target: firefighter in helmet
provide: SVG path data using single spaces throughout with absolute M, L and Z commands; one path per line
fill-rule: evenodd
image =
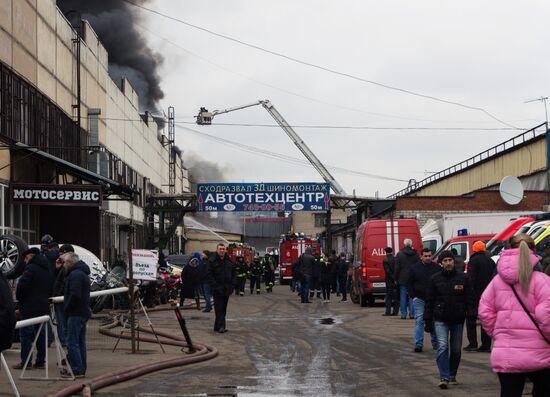
M 261 278 L 263 274 L 263 268 L 259 256 L 255 256 L 251 265 L 250 270 L 250 291 L 252 295 L 255 290 L 258 295 L 261 291 L 260 286 L 261 282 Z
M 245 263 L 243 255 L 237 255 L 235 265 L 236 280 L 236 284 L 235 295 L 245 296 L 245 287 L 246 279 L 249 273 L 248 269 L 248 265 Z
M 272 292 L 275 280 L 275 266 L 273 262 L 269 253 L 268 252 L 265 256 L 263 261 L 264 279 L 266 290 L 267 293 Z

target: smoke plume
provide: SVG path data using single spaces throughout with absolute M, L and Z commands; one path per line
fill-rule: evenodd
M 216 163 L 206 160 L 193 152 L 185 152 L 184 157 L 185 165 L 189 172 L 189 177 L 191 184 L 195 185 L 198 183 L 204 183 L 227 182 L 232 172 L 231 168 L 224 167 L 223 169 Z
M 108 53 L 109 59 L 109 73 L 112 79 L 118 83 L 122 77 L 127 78 L 138 93 L 140 100 L 140 110 L 157 110 L 158 101 L 163 98 L 164 94 L 160 86 L 160 78 L 158 70 L 163 61 L 163 57 L 148 47 L 145 39 L 135 24 L 139 21 L 140 17 L 132 6 L 122 0 L 57 0 L 57 5 L 70 21 L 77 21 L 78 13 L 91 24 Z M 133 0 L 137 3 L 144 4 L 149 0 Z

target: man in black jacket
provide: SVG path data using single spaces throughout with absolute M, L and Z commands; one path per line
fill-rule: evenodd
M 0 271 L 0 353 L 5 350 L 11 347 L 13 340 L 15 326 L 16 322 L 12 291 L 4 276 L 2 271 Z
M 428 248 L 423 248 L 420 262 L 414 265 L 410 270 L 410 274 L 408 284 L 409 296 L 413 297 L 413 302 L 415 317 L 415 322 L 414 339 L 415 345 L 414 352 L 422 352 L 424 339 L 424 314 L 426 295 L 426 290 L 433 275 L 441 270 L 441 266 L 432 261 L 432 251 Z M 434 351 L 437 347 L 437 342 L 435 333 L 431 331 L 431 340 Z
M 408 297 L 408 292 L 407 285 L 409 277 L 410 269 L 413 265 L 419 261 L 419 257 L 417 251 L 412 246 L 412 239 L 404 239 L 404 248 L 397 253 L 394 279 L 399 286 L 400 294 L 400 305 L 401 319 L 406 319 L 407 315 L 407 306 L 409 309 L 409 318 L 414 318 L 414 308 L 412 302 L 412 297 Z
M 73 245 L 65 244 L 59 248 L 58 257 L 55 262 L 55 280 L 52 293 L 52 296 L 64 296 L 66 277 L 67 272 L 60 258 L 60 256 L 68 252 L 74 252 Z M 55 303 L 54 308 L 57 326 L 57 331 L 59 340 L 62 346 L 66 348 L 66 334 L 67 324 L 63 302 L 59 303 Z
M 89 267 L 74 253 L 69 252 L 61 256 L 63 263 L 67 273 L 64 294 L 64 306 L 67 323 L 67 328 L 66 332 L 67 338 L 68 358 L 75 377 L 84 377 L 87 367 L 86 332 L 86 325 L 88 320 L 91 316 L 90 303 L 90 281 L 89 277 L 90 271 Z
M 224 333 L 227 332 L 226 325 L 226 316 L 228 301 L 230 296 L 233 292 L 236 279 L 234 265 L 226 253 L 226 249 L 225 245 L 221 243 L 217 245 L 216 253 L 209 258 L 207 281 L 211 288 L 214 299 L 215 319 L 214 328 L 214 332 Z
M 476 314 L 481 296 L 485 289 L 491 281 L 495 272 L 496 265 L 492 259 L 487 255 L 485 244 L 481 241 L 476 241 L 473 245 L 474 254 L 470 257 L 468 265 L 468 274 L 472 283 L 474 291 Z M 481 326 L 481 345 L 478 349 L 477 336 L 477 316 L 471 318 L 467 320 L 467 334 L 469 345 L 463 349 L 467 351 L 490 352 L 491 344 L 491 338 Z
M 336 264 L 336 268 L 339 288 L 342 295 L 342 302 L 347 302 L 347 281 L 349 264 L 346 260 L 346 255 L 342 252 L 338 258 Z
M 397 287 L 396 283 L 394 279 L 395 269 L 395 258 L 393 254 L 393 250 L 390 246 L 385 248 L 386 255 L 382 262 L 385 273 L 386 292 L 385 299 L 385 311 L 384 316 L 396 316 L 398 312 L 398 307 L 399 303 Z
M 311 285 L 313 267 L 314 267 L 316 259 L 312 254 L 311 248 L 306 248 L 305 252 L 299 257 L 297 266 L 302 276 L 301 283 L 301 303 L 310 303 L 309 298 L 309 289 Z
M 26 265 L 23 273 L 18 282 L 16 290 L 16 297 L 19 303 L 21 320 L 45 315 L 49 315 L 49 297 L 52 289 L 53 281 L 53 277 L 47 259 L 40 252 L 38 248 L 31 248 L 22 253 Z M 31 350 L 34 336 L 40 326 L 39 325 L 25 327 L 20 329 L 21 350 L 20 363 L 14 366 L 15 369 L 22 369 L 26 359 Z M 37 341 L 37 357 L 33 368 L 43 369 L 45 365 L 45 351 L 44 328 L 43 326 Z M 28 361 L 32 364 L 32 356 Z
M 424 316 L 425 324 L 425 331 L 430 333 L 435 330 L 437 341 L 436 363 L 439 370 L 440 378 L 439 388 L 445 389 L 451 384 L 457 384 L 456 379 L 457 371 L 460 363 L 462 343 L 463 328 L 465 319 L 475 316 L 474 294 L 470 278 L 465 274 L 454 269 L 454 255 L 449 251 L 444 251 L 439 254 L 439 259 L 442 265 L 442 270 L 433 275 L 426 292 L 426 303 Z

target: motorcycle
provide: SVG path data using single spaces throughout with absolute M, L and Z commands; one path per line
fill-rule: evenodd
M 90 291 L 96 291 L 116 288 L 128 286 L 125 276 L 125 272 L 123 268 L 118 265 L 109 272 L 104 268 L 99 271 L 91 283 Z M 110 304 L 113 309 L 122 309 L 127 308 L 129 303 L 126 295 L 120 294 L 115 295 L 102 295 L 90 301 L 93 314 L 98 313 Z
M 167 269 L 159 269 L 159 278 L 161 281 L 159 285 L 159 289 L 160 301 L 164 304 L 170 301 L 175 301 L 178 299 L 181 286 L 181 275 L 176 275 Z

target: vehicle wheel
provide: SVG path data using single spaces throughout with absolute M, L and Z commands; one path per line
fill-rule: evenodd
M 369 296 L 364 294 L 362 295 L 360 295 L 360 303 L 361 307 L 366 307 L 368 306 Z
M 14 279 L 20 276 L 23 272 L 25 265 L 23 258 L 21 254 L 29 248 L 26 242 L 18 237 L 13 235 L 0 235 L 0 268 L 2 272 L 7 279 Z
M 110 295 L 103 295 L 99 297 L 98 298 L 93 308 L 92 309 L 92 313 L 96 314 L 97 313 L 101 312 L 106 305 L 107 303 L 107 301 L 110 297 Z

